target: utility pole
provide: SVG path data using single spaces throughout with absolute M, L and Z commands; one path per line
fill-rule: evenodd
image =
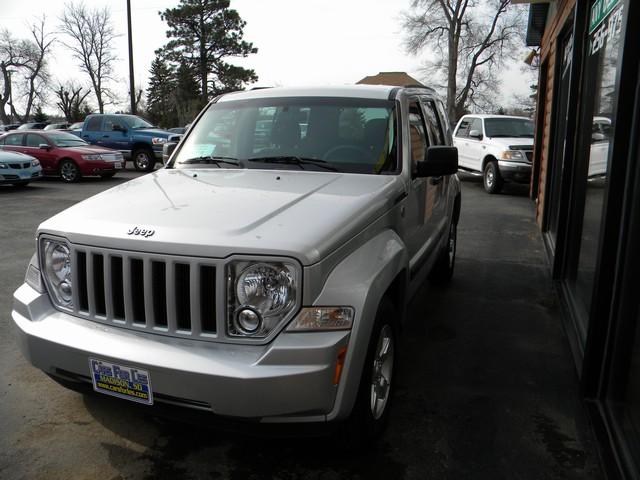
M 131 15 L 131 9 L 130 0 L 127 0 L 127 10 L 128 32 L 129 65 L 130 87 L 130 92 L 131 114 L 136 115 L 136 103 L 135 98 L 136 98 L 134 77 L 133 58 L 132 36 Z

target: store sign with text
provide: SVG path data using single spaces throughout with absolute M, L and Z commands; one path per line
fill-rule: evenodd
M 623 3 L 618 0 L 597 0 L 593 5 L 591 9 L 589 26 L 590 42 L 590 54 L 592 55 L 596 53 L 606 45 L 607 41 L 610 42 L 620 34 L 622 28 L 623 16 Z

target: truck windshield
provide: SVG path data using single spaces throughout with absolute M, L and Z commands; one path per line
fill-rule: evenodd
M 510 118 L 485 118 L 485 131 L 487 137 L 523 137 L 534 138 L 534 122 L 528 119 Z
M 375 174 L 391 173 L 397 171 L 394 102 L 386 100 L 321 97 L 283 97 L 228 101 L 213 104 L 203 115 L 185 140 L 172 164 L 173 168 L 238 168 L 285 169 Z

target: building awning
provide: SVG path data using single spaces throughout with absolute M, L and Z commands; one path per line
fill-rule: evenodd
M 526 46 L 532 47 L 533 46 L 540 46 L 545 29 L 549 7 L 549 3 L 532 3 L 529 8 L 528 26 L 526 36 Z

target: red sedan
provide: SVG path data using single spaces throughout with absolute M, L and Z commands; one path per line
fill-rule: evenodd
M 16 131 L 3 135 L 0 139 L 0 149 L 20 152 L 33 156 L 40 161 L 44 174 L 59 176 L 66 182 L 76 182 L 83 176 L 100 176 L 104 178 L 113 177 L 117 171 L 121 169 L 124 163 L 122 153 L 118 151 L 101 147 L 93 146 L 73 134 L 59 131 Z

